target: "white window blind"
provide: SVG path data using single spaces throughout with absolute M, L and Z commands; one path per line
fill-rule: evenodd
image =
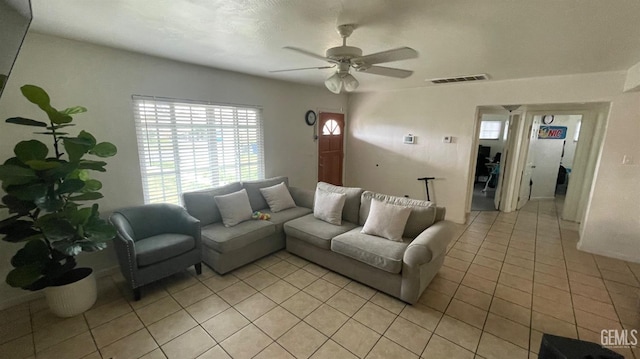
M 500 121 L 481 121 L 480 135 L 478 139 L 499 139 L 500 137 L 501 126 L 502 122 Z
M 249 106 L 206 103 L 141 96 L 133 96 L 134 113 L 145 203 L 157 203 L 164 202 L 181 204 L 181 193 L 218 186 L 237 181 L 264 178 L 264 147 L 261 108 Z

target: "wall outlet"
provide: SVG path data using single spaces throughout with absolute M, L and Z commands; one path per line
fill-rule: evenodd
M 451 143 L 452 141 L 452 136 L 444 136 L 443 139 L 443 143 Z
M 629 155 L 624 155 L 622 160 L 622 164 L 626 165 L 630 165 L 633 164 L 633 157 Z

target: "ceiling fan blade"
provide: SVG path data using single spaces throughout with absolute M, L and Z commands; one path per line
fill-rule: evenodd
M 316 54 L 306 50 L 294 47 L 286 46 L 282 48 L 292 51 L 311 57 L 321 60 L 331 62 L 335 62 L 335 61 L 324 56 Z
M 327 69 L 335 67 L 335 65 L 328 65 L 330 66 L 313 67 L 297 68 L 291 69 L 275 70 L 270 71 L 268 72 L 272 73 L 286 72 L 303 70 L 318 69 Z
M 351 59 L 351 63 L 359 63 L 374 64 L 390 62 L 411 59 L 418 57 L 418 52 L 411 48 L 407 47 L 399 48 L 376 53 L 355 58 Z
M 372 74 L 400 78 L 406 78 L 410 76 L 413 72 L 413 71 L 401 69 L 385 67 L 377 66 L 370 66 L 372 67 L 357 69 L 357 71 Z

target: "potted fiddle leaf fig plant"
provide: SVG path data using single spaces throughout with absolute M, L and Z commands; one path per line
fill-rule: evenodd
M 83 130 L 75 136 L 68 134 L 73 127 L 73 116 L 85 112 L 86 108 L 79 106 L 58 110 L 51 105 L 49 95 L 42 88 L 32 85 L 24 85 L 20 90 L 27 100 L 36 105 L 47 115 L 48 122 L 19 117 L 7 118 L 6 123 L 42 128 L 36 134 L 49 137 L 51 147 L 36 139 L 22 140 L 13 147 L 15 156 L 8 159 L 0 166 L 0 180 L 5 194 L 1 199 L 1 207 L 8 210 L 9 216 L 0 222 L 0 234 L 6 242 L 23 244 L 10 261 L 14 269 L 7 274 L 6 281 L 10 286 L 33 291 L 44 289 L 51 311 L 60 316 L 71 316 L 79 314 L 90 308 L 96 300 L 96 284 L 91 268 L 76 268 L 75 256 L 83 252 L 94 252 L 106 248 L 106 242 L 114 238 L 115 230 L 110 223 L 100 218 L 97 203 L 90 203 L 104 196 L 99 192 L 102 186 L 100 181 L 90 178 L 90 171 L 106 172 L 106 162 L 98 159 L 114 156 L 118 150 L 110 142 L 98 142 L 94 136 Z

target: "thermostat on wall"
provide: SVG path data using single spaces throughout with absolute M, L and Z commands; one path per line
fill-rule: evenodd
M 403 136 L 403 142 L 406 144 L 414 144 L 415 142 L 415 136 L 411 134 L 410 134 Z

